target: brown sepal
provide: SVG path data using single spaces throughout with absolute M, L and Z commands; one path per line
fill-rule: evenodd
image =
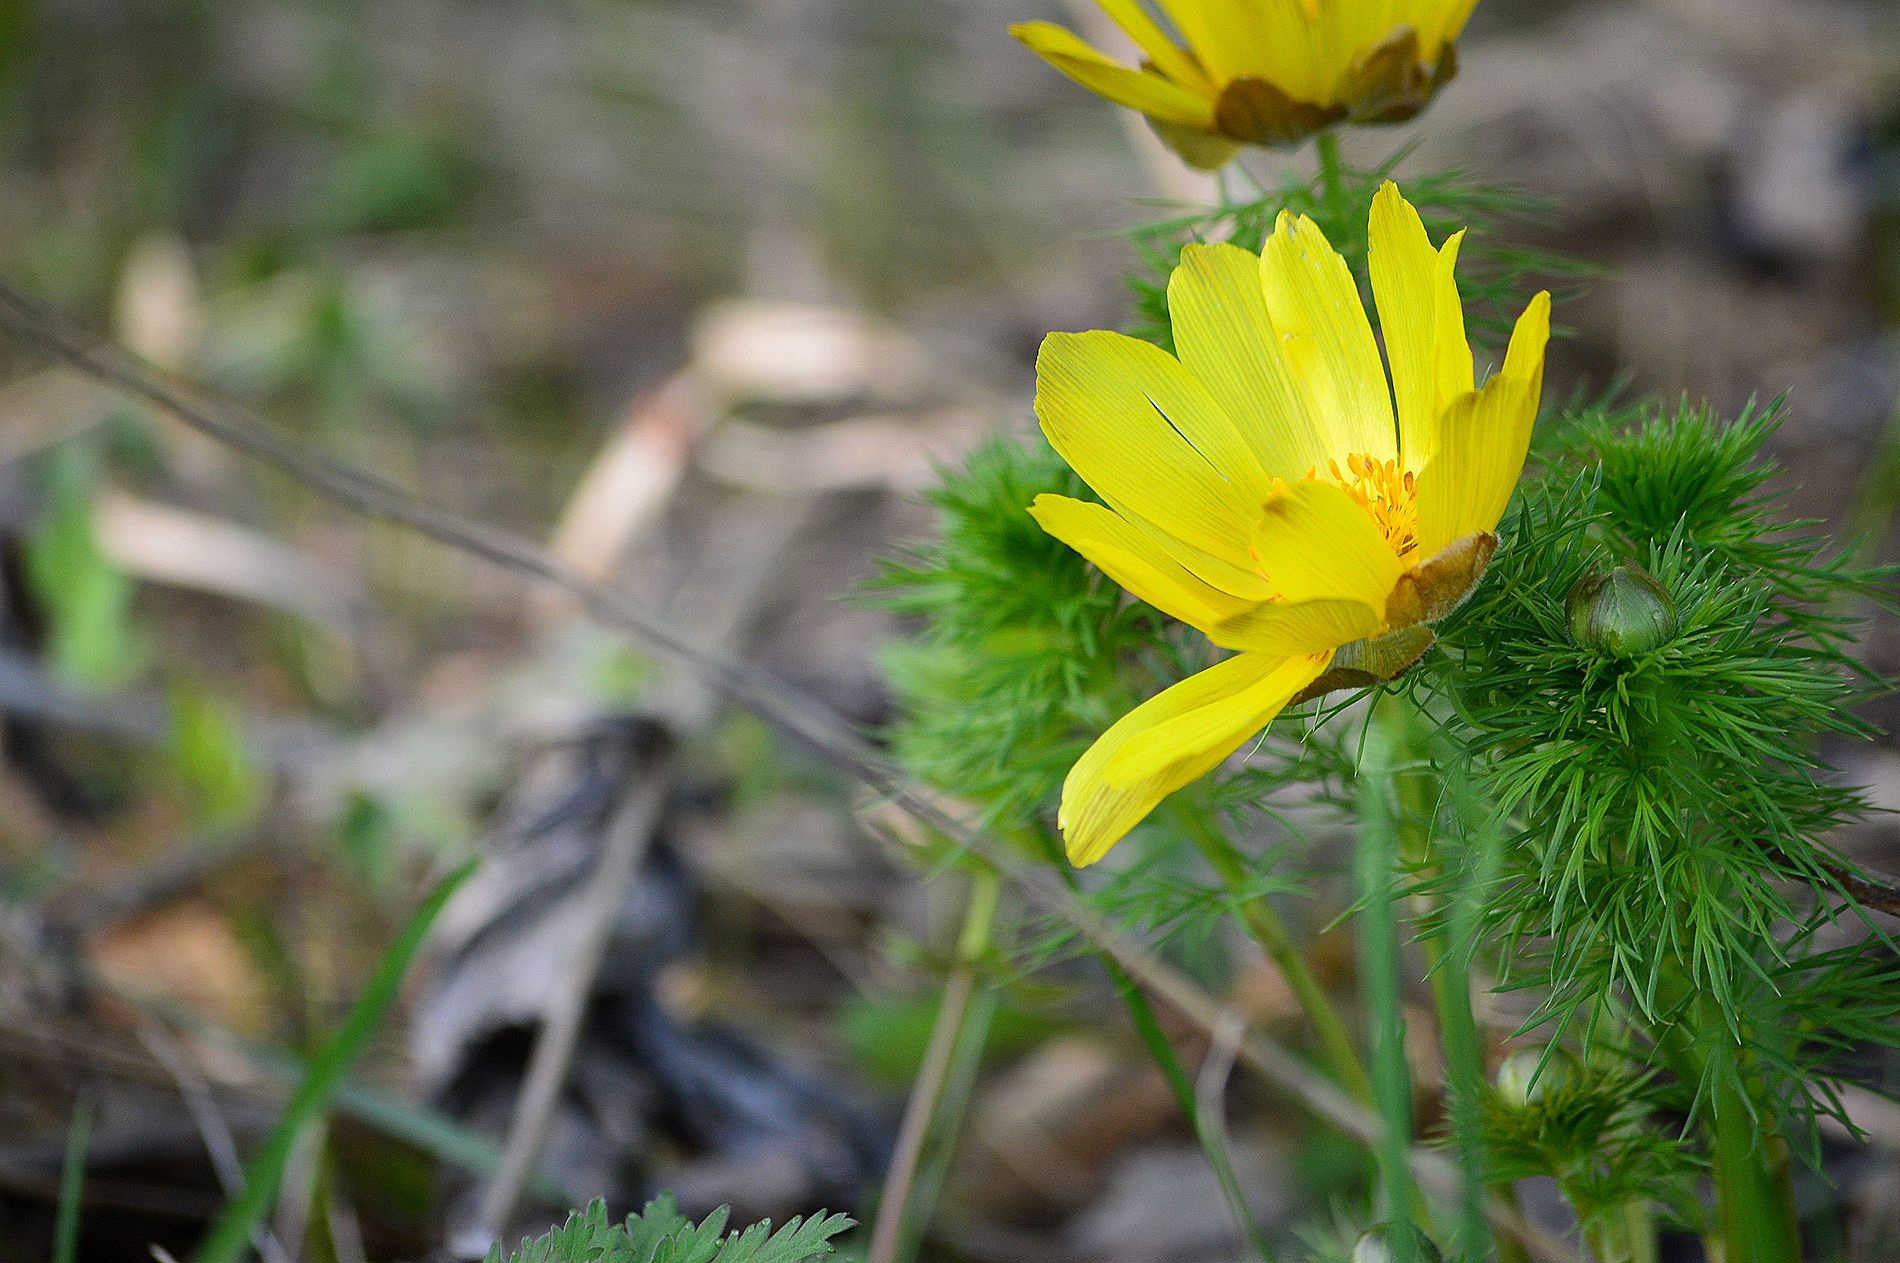
M 1388 599 L 1384 616 L 1388 626 L 1399 628 L 1434 623 L 1452 613 L 1478 585 L 1497 547 L 1497 537 L 1490 532 L 1480 532 L 1454 541 L 1432 557 L 1402 574 Z
M 1341 78 L 1334 96 L 1348 103 L 1352 122 L 1359 124 L 1387 124 L 1403 122 L 1415 117 L 1456 71 L 1456 58 L 1448 43 L 1436 67 L 1428 68 L 1421 60 L 1417 31 L 1406 25 L 1359 57 Z
M 1340 648 L 1324 673 L 1292 699 L 1293 704 L 1341 689 L 1361 689 L 1397 678 L 1419 662 L 1435 641 L 1435 634 L 1425 625 L 1412 625 L 1381 636 L 1353 642 Z
M 1277 147 L 1291 146 L 1346 116 L 1345 107 L 1320 105 L 1296 100 L 1268 81 L 1253 76 L 1243 76 L 1228 83 L 1222 90 L 1216 105 L 1215 120 L 1218 131 L 1231 139 L 1245 143 Z

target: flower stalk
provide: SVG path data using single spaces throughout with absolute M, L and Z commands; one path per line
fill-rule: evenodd
M 1459 1207 L 1460 1254 L 1480 1258 L 1491 1235 L 1484 1220 L 1485 1167 L 1480 1100 L 1485 1080 L 1483 1045 L 1471 1003 L 1468 949 L 1452 938 L 1457 927 L 1440 926 L 1440 899 L 1422 890 L 1414 890 L 1407 901 L 1426 965 L 1446 1072 L 1446 1114 L 1458 1148 L 1464 1178 Z M 1429 762 L 1427 719 L 1408 698 L 1389 693 L 1378 702 L 1377 719 L 1387 733 L 1394 760 L 1391 771 L 1397 802 L 1396 828 L 1400 863 L 1420 880 L 1432 876 L 1431 832 L 1444 788 Z M 1501 1263 L 1521 1263 L 1526 1257 L 1520 1244 L 1508 1237 L 1498 1240 Z M 1507 1183 L 1491 1191 L 1501 1199 L 1514 1203 L 1514 1192 Z
M 1394 761 L 1389 732 L 1374 727 L 1363 750 L 1358 777 L 1360 830 L 1354 865 L 1359 907 L 1356 919 L 1361 981 L 1370 1021 L 1369 1041 L 1375 1105 L 1383 1125 L 1374 1149 L 1390 1227 L 1385 1238 L 1394 1263 L 1422 1263 L 1412 1221 L 1419 1195 L 1407 1162 L 1414 1129 L 1411 1071 L 1404 1052 L 1406 1026 L 1402 1009 L 1399 928 L 1394 904 L 1398 885 L 1399 845 L 1397 823 L 1387 789 Z
M 1373 1103 L 1372 1084 L 1349 1031 L 1286 924 L 1265 894 L 1246 894 L 1248 875 L 1245 858 L 1202 807 L 1176 804 L 1175 816 L 1236 902 L 1234 910 L 1246 930 L 1281 973 L 1320 1042 L 1327 1061 L 1340 1085 L 1363 1103 Z
M 970 1045 L 967 1025 L 976 1006 L 980 962 L 992 946 L 1000 894 L 1000 879 L 994 870 L 981 866 L 973 874 L 956 950 L 956 963 L 945 987 L 922 1065 L 907 1102 L 876 1217 L 868 1258 L 871 1263 L 893 1263 L 908 1255 L 906 1240 L 914 1242 L 913 1207 L 926 1146 L 936 1131 L 960 1049 Z
M 1328 129 L 1315 137 L 1315 148 L 1319 165 L 1322 202 L 1332 223 L 1341 224 L 1349 218 L 1343 163 L 1337 133 Z
M 1759 1085 L 1712 995 L 1693 988 L 1677 970 L 1671 988 L 1686 997 L 1678 1018 L 1659 1033 L 1658 1048 L 1665 1061 L 1684 1083 L 1707 1085 L 1700 1118 L 1710 1137 L 1718 1239 L 1723 1263 L 1802 1263 L 1800 1228 L 1793 1195 L 1789 1152 L 1757 1090 Z

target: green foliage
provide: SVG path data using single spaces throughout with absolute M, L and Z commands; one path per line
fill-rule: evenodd
M 1131 657 L 1163 641 L 1165 622 L 1149 607 L 1131 601 L 1066 545 L 1046 533 L 1025 510 L 1041 492 L 1094 498 L 1039 435 L 1027 441 L 995 440 L 977 450 L 962 470 L 948 471 L 930 498 L 940 514 L 938 532 L 886 567 L 872 589 L 885 607 L 920 620 L 917 637 L 891 651 L 886 664 L 901 710 L 890 739 L 902 764 L 928 783 L 982 805 L 991 820 L 1020 824 L 1053 803 L 1062 778 L 1093 737 L 1140 696 L 1126 677 Z
M 1638 429 L 1627 429 L 1628 414 L 1608 409 L 1591 410 L 1563 433 L 1568 456 L 1600 470 L 1598 501 L 1624 552 L 1633 554 L 1645 540 L 1664 540 L 1679 532 L 1689 548 L 1769 584 L 1778 597 L 1766 615 L 1808 636 L 1816 647 L 1847 665 L 1854 626 L 1838 614 L 1844 596 L 1891 604 L 1892 568 L 1854 568 L 1851 549 L 1834 550 L 1816 520 L 1780 520 L 1778 513 L 1782 496 L 1769 488 L 1778 466 L 1758 457 L 1782 420 L 1780 400 L 1764 409 L 1750 406 L 1731 424 L 1721 424 L 1706 407 L 1682 403 L 1672 412 L 1655 412 Z
M 307 209 L 313 233 L 321 239 L 358 233 L 424 229 L 438 226 L 461 208 L 480 173 L 472 156 L 450 135 L 399 129 L 350 137 L 338 150 Z
M 1684 1225 L 1699 1226 L 1700 1212 L 1694 1181 L 1705 1169 L 1697 1153 L 1660 1125 L 1658 1088 L 1652 1075 L 1553 1058 L 1527 1100 L 1510 1100 L 1493 1090 L 1484 1099 L 1484 1128 L 1492 1178 L 1503 1182 L 1545 1176 L 1555 1180 L 1578 1215 L 1586 1234 L 1616 1227 L 1614 1220 L 1631 1203 L 1660 1202 Z
M 721 1207 L 696 1226 L 677 1211 L 671 1195 L 663 1194 L 624 1222 L 609 1222 L 604 1201 L 596 1200 L 583 1211 L 572 1214 L 564 1225 L 504 1256 L 507 1263 L 802 1263 L 833 1254 L 831 1239 L 853 1226 L 851 1218 L 819 1212 L 809 1219 L 793 1218 L 774 1233 L 768 1221 L 727 1234 L 728 1209 Z M 499 1243 L 488 1254 L 487 1263 L 505 1263 Z
M 170 690 L 170 728 L 168 751 L 174 772 L 195 823 L 214 830 L 235 829 L 252 819 L 263 803 L 268 785 L 267 774 L 249 754 L 238 718 L 227 705 L 196 684 L 178 682 Z
M 1772 464 L 1760 456 L 1773 416 L 1747 415 L 1730 427 L 1689 406 L 1651 413 L 1629 434 L 1586 423 L 1577 433 L 1598 466 L 1586 476 L 1554 471 L 1528 487 L 1481 593 L 1446 626 L 1421 685 L 1453 719 L 1476 781 L 1515 829 L 1485 916 L 1506 984 L 1544 990 L 1539 1020 L 1592 1037 L 1624 1013 L 1666 1045 L 1679 1023 L 1732 1045 L 1738 1054 L 1699 1061 L 1691 1087 L 1698 1108 L 1745 1073 L 1762 1077 L 1747 1096 L 1785 1117 L 1836 1109 L 1826 1078 L 1831 1058 L 1856 1039 L 1894 1045 L 1900 1002 L 1888 953 L 1819 948 L 1820 932 L 1835 919 L 1846 863 L 1827 844 L 1829 832 L 1867 809 L 1860 792 L 1834 783 L 1817 750 L 1824 737 L 1868 735 L 1854 711 L 1875 686 L 1850 660 L 1850 625 L 1833 612 L 1842 593 L 1867 591 L 1881 576 L 1850 569 L 1819 535 L 1777 526 Z M 1565 598 L 1583 576 L 1628 560 L 1647 568 L 1674 599 L 1681 623 L 1675 638 L 1622 660 L 1572 642 Z
M 1706 408 L 1576 400 L 1539 427 L 1540 464 L 1501 531 L 1505 541 L 1475 598 L 1438 627 L 1438 648 L 1400 685 L 1435 730 L 1388 748 L 1392 732 L 1326 721 L 1358 699 L 1283 716 L 1248 756 L 1171 799 L 1108 870 L 1089 873 L 1087 898 L 1117 922 L 1179 950 L 1262 897 L 1285 889 L 1299 831 L 1283 820 L 1274 853 L 1254 853 L 1226 888 L 1208 886 L 1188 842 L 1223 824 L 1241 839 L 1281 803 L 1359 806 L 1362 986 L 1374 1025 L 1388 1035 L 1378 1062 L 1387 1214 L 1411 1210 L 1401 1146 L 1411 1121 L 1398 1045 L 1397 907 L 1417 911 L 1453 1083 L 1450 1130 L 1472 1184 L 1535 1174 L 1556 1177 L 1596 1241 L 1646 1231 L 1641 1207 L 1655 1203 L 1687 1223 L 1700 1218 L 1692 1181 L 1712 1170 L 1728 1204 L 1773 1185 L 1739 1170 L 1736 1137 L 1767 1137 L 1747 1159 L 1765 1171 L 1781 1137 L 1814 1150 L 1816 1117 L 1841 1112 L 1833 1080 L 1850 1049 L 1900 1045 L 1900 967 L 1893 952 L 1840 941 L 1852 870 L 1828 839 L 1868 805 L 1822 761 L 1823 743 L 1871 735 L 1856 711 L 1882 684 L 1855 659 L 1850 608 L 1885 596 L 1893 572 L 1858 569 L 1809 522 L 1788 521 L 1764 448 L 1778 421 L 1773 406 L 1724 424 Z M 1068 766 L 1113 717 L 1205 663 L 1201 641 L 1117 591 L 1022 512 L 1038 492 L 1088 493 L 1044 444 L 988 447 L 936 494 L 942 533 L 884 575 L 885 598 L 923 628 L 890 662 L 904 713 L 893 738 L 899 758 L 927 781 L 984 807 L 991 824 L 1052 847 L 1047 817 Z M 1390 165 L 1328 186 L 1302 182 L 1138 231 L 1137 334 L 1170 348 L 1165 282 L 1184 241 L 1221 238 L 1257 250 L 1281 208 L 1313 216 L 1364 278 L 1367 209 Z M 1445 174 L 1404 182 L 1435 238 L 1470 226 L 1460 275 L 1474 344 L 1494 354 L 1522 304 L 1529 276 L 1579 277 L 1570 261 L 1495 248 L 1487 230 L 1540 209 L 1526 199 Z M 1465 999 L 1468 966 L 1536 997 L 1529 1026 L 1581 1051 L 1589 1072 L 1511 1112 L 1479 1091 L 1480 1047 Z M 1031 941 L 1027 956 L 1047 962 L 1074 942 L 1059 928 Z M 1459 1249 L 1466 1254 L 1486 1236 L 1469 1201 Z M 1421 900 L 1396 901 L 1382 879 L 1397 866 Z
M 1224 240 L 1258 253 L 1282 210 L 1311 217 L 1360 278 L 1366 277 L 1369 214 L 1374 196 L 1410 151 L 1402 149 L 1368 171 L 1344 171 L 1337 195 L 1329 196 L 1319 176 L 1305 177 L 1288 170 L 1277 188 L 1256 187 L 1238 196 L 1230 190 L 1216 209 L 1143 225 L 1130 233 L 1144 268 L 1128 278 L 1137 308 L 1129 333 L 1174 350 L 1166 296 L 1167 281 L 1186 243 Z M 1435 243 L 1462 229 L 1469 229 L 1459 255 L 1458 283 L 1465 302 L 1469 337 L 1479 351 L 1502 349 L 1522 305 L 1539 284 L 1574 285 L 1596 273 L 1589 265 L 1557 253 L 1508 246 L 1497 230 L 1507 223 L 1533 222 L 1549 215 L 1549 203 L 1508 186 L 1479 184 L 1460 171 L 1409 174 L 1399 180 L 1407 199 L 1415 205 Z
M 41 519 L 26 541 L 25 575 L 37 608 L 45 614 L 47 643 L 45 656 L 54 671 L 73 684 L 105 692 L 120 687 L 138 673 L 147 657 L 147 646 L 133 623 L 133 584 L 103 553 L 93 528 L 94 462 L 90 449 L 81 444 L 65 444 L 54 450 L 44 469 L 43 487 L 47 502 Z

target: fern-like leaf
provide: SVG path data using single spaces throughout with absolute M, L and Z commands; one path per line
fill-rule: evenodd
M 583 1211 L 572 1213 L 564 1225 L 537 1239 L 526 1240 L 504 1259 L 499 1242 L 490 1250 L 486 1263 L 805 1263 L 832 1254 L 831 1239 L 855 1225 L 849 1216 L 820 1212 L 808 1219 L 796 1217 L 774 1232 L 769 1220 L 727 1234 L 728 1208 L 718 1208 L 697 1225 L 679 1214 L 671 1196 L 664 1193 L 623 1223 L 609 1223 L 605 1203 L 597 1199 Z

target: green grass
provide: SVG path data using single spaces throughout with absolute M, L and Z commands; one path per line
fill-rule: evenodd
M 85 1167 L 94 1113 L 92 1101 L 83 1095 L 76 1104 L 70 1120 L 58 1199 L 52 1263 L 74 1263 L 77 1257 Z
M 236 1263 L 245 1256 L 253 1229 L 262 1221 L 276 1198 L 299 1137 L 325 1112 L 347 1074 L 390 1008 L 427 934 L 444 905 L 476 867 L 471 860 L 442 880 L 412 915 L 388 946 L 357 1000 L 329 1040 L 312 1061 L 278 1121 L 247 1167 L 243 1191 L 228 1203 L 195 1254 L 192 1263 Z

